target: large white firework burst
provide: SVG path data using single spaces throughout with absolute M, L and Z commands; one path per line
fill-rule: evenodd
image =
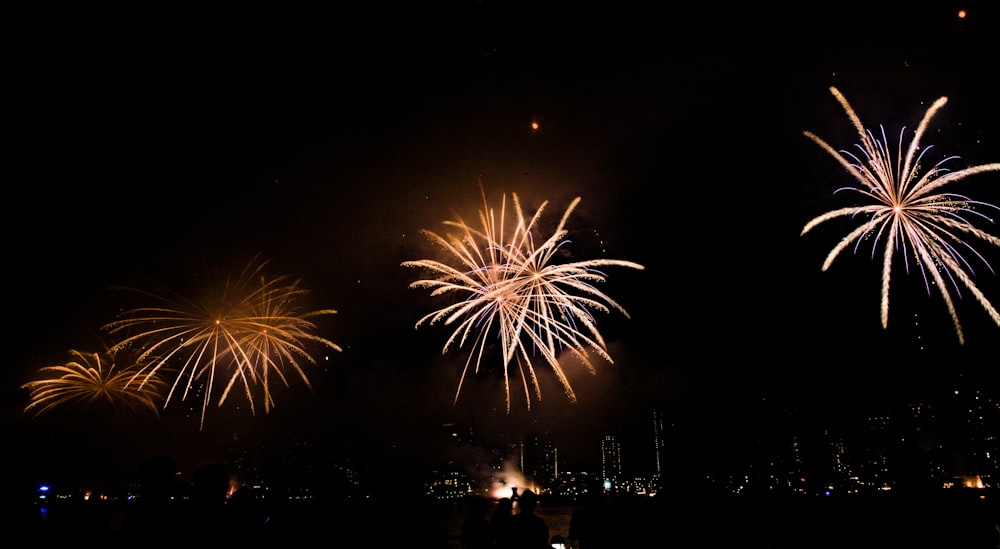
M 427 259 L 403 262 L 403 266 L 423 269 L 436 276 L 415 281 L 409 287 L 431 289 L 431 296 L 455 295 L 454 302 L 421 318 L 416 325 L 440 323 L 456 326 L 442 349 L 446 353 L 452 344 L 462 347 L 471 341 L 471 349 L 455 395 L 456 402 L 470 367 L 477 373 L 488 346 L 498 341 L 501 352 L 507 405 L 510 411 L 511 364 L 515 364 L 530 409 L 532 388 L 536 398 L 541 399 L 541 391 L 532 358 L 540 355 L 555 373 L 569 399 L 575 402 L 577 397 L 559 360 L 560 351 L 569 350 L 593 373 L 595 369 L 588 355 L 593 353 L 612 363 L 606 344 L 598 329 L 593 312 L 618 311 L 628 318 L 627 311 L 594 285 L 606 281 L 606 275 L 599 269 L 607 267 L 645 268 L 635 262 L 612 259 L 595 259 L 560 263 L 555 260 L 558 251 L 566 244 L 566 222 L 581 199 L 577 197 L 567 208 L 554 232 L 536 243 L 538 223 L 547 204 L 543 202 L 532 217 L 526 217 L 517 195 L 512 193 L 513 219 L 508 221 L 507 196 L 503 196 L 499 213 L 489 206 L 484 194 L 477 227 L 460 219 L 443 223 L 456 231 L 443 236 L 428 230 L 422 232 L 445 250 L 452 262 Z
M 970 254 L 993 274 L 991 264 L 964 238 L 970 236 L 1000 247 L 1000 238 L 974 226 L 973 220 L 995 223 L 988 213 L 996 214 L 1000 209 L 995 205 L 971 199 L 963 195 L 940 191 L 944 186 L 975 174 L 1000 171 L 1000 163 L 992 163 L 951 171 L 944 164 L 957 160 L 956 156 L 945 157 L 923 172 L 920 166 L 931 146 L 921 148 L 921 141 L 932 118 L 947 102 L 947 97 L 938 98 L 926 112 L 910 141 L 905 147 L 905 128 L 901 130 L 898 147 L 894 152 L 882 127 L 881 140 L 865 127 L 843 95 L 836 88 L 830 87 L 832 93 L 847 113 L 861 140 L 856 146 L 858 153 L 837 150 L 811 132 L 803 132 L 832 156 L 859 182 L 860 186 L 837 189 L 855 191 L 873 203 L 832 210 L 809 221 L 801 231 L 803 235 L 821 223 L 844 216 L 862 217 L 864 222 L 841 239 L 824 260 L 822 270 L 827 270 L 838 255 L 853 243 L 856 251 L 862 240 L 870 237 L 874 243 L 873 253 L 882 245 L 881 321 L 884 329 L 888 324 L 890 280 L 894 255 L 898 250 L 903 257 L 906 272 L 914 262 L 923 276 L 929 295 L 933 284 L 943 298 L 961 344 L 965 341 L 952 293 L 961 298 L 963 287 L 971 293 L 999 327 L 1000 315 L 974 282 L 975 270 L 965 255 Z

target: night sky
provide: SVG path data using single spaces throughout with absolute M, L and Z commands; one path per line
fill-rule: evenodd
M 801 132 L 810 130 L 840 149 L 854 145 L 858 136 L 828 87 L 840 88 L 868 128 L 913 129 L 935 98 L 949 96 L 924 140 L 937 152 L 961 156 L 955 166 L 1000 162 L 1000 87 L 992 38 L 1000 21 L 993 7 L 948 2 L 907 12 L 860 11 L 837 5 L 820 11 L 692 10 L 616 21 L 599 12 L 579 14 L 581 23 L 484 2 L 462 2 L 446 13 L 407 14 L 394 24 L 364 10 L 350 17 L 258 13 L 224 18 L 172 14 L 122 23 L 120 18 L 50 18 L 20 21 L 17 40 L 7 51 L 8 196 L 4 230 L 9 290 L 8 361 L 3 375 L 5 424 L 21 438 L 14 451 L 28 463 L 83 469 L 163 452 L 198 461 L 223 440 L 258 441 L 300 436 L 341 440 L 375 453 L 397 450 L 439 460 L 438 428 L 449 420 L 472 425 L 497 442 L 549 429 L 573 467 L 592 467 L 599 434 L 616 430 L 645 433 L 654 407 L 713 456 L 741 438 L 770 428 L 755 413 L 763 400 L 827 423 L 932 393 L 963 372 L 996 387 L 1000 330 L 968 296 L 958 307 L 967 342 L 959 346 L 942 300 L 896 265 L 888 330 L 879 323 L 880 264 L 865 251 L 842 254 L 827 273 L 819 270 L 827 253 L 855 224 L 845 221 L 799 234 L 808 219 L 848 203 L 833 190 L 852 183 L 849 174 Z M 18 388 L 40 368 L 67 360 L 66 350 L 93 347 L 94 332 L 125 306 L 114 286 L 153 281 L 178 289 L 193 288 L 209 273 L 241 265 L 259 253 L 276 273 L 301 277 L 315 306 L 339 311 L 323 324 L 323 335 L 344 347 L 315 371 L 313 394 L 298 384 L 276 394 L 276 409 L 266 416 L 242 410 L 210 411 L 204 428 L 168 408 L 162 417 L 31 421 L 21 413 L 28 395 Z M 441 354 L 447 330 L 413 326 L 420 317 L 445 304 L 407 286 L 419 276 L 401 262 L 437 256 L 419 230 L 445 231 L 442 220 L 478 215 L 482 188 L 493 206 L 503 194 L 517 193 L 530 213 L 547 199 L 547 222 L 553 225 L 575 196 L 583 199 L 568 222 L 573 257 L 626 259 L 646 266 L 644 271 L 610 268 L 604 290 L 631 314 L 597 315 L 615 363 L 570 378 L 580 401 L 569 404 L 542 364 L 543 399 L 528 411 L 517 393 L 507 415 L 497 378 L 476 378 L 452 404 L 465 354 L 460 348 Z M 1000 175 L 972 175 L 950 189 L 1000 205 Z M 978 287 L 998 305 L 1000 286 L 997 277 L 979 268 Z M 998 266 L 1000 250 L 974 242 Z M 105 445 L 76 446 L 77 434 Z

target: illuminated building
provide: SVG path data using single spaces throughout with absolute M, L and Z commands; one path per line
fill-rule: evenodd
M 605 483 L 606 490 L 615 490 L 622 476 L 621 446 L 616 435 L 605 435 L 601 442 L 601 457 L 602 477 Z

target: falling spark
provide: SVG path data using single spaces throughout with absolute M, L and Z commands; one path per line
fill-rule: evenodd
M 973 225 L 971 219 L 995 221 L 980 210 L 1000 210 L 997 206 L 956 194 L 938 192 L 946 185 L 976 174 L 1000 170 L 999 162 L 952 171 L 944 167 L 945 163 L 956 160 L 954 156 L 944 158 L 921 174 L 920 165 L 930 146 L 921 148 L 920 142 L 931 119 L 948 102 L 946 97 L 938 98 L 926 112 L 904 153 L 904 128 L 901 132 L 897 153 L 893 155 L 883 127 L 881 141 L 863 126 L 858 116 L 841 93 L 831 86 L 831 91 L 844 109 L 861 138 L 860 156 L 848 151 L 837 151 L 822 139 L 808 131 L 804 133 L 837 160 L 862 186 L 837 189 L 855 191 L 872 200 L 873 204 L 836 209 L 812 219 L 802 229 L 802 235 L 825 221 L 844 216 L 864 216 L 866 220 L 842 239 L 826 257 L 821 270 L 826 271 L 841 252 L 853 243 L 855 252 L 865 238 L 873 239 L 873 256 L 880 243 L 884 246 L 882 262 L 881 317 L 883 329 L 888 326 L 889 292 L 892 261 L 896 250 L 903 254 L 905 269 L 909 273 L 911 259 L 919 268 L 929 295 L 932 280 L 944 300 L 961 345 L 965 340 L 950 288 L 961 298 L 961 284 L 971 293 L 999 327 L 1000 315 L 973 280 L 974 270 L 962 252 L 974 254 L 993 274 L 993 268 L 980 253 L 962 238 L 965 234 L 1000 247 L 1000 239 Z

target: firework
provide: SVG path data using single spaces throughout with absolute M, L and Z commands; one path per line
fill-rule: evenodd
M 166 384 L 157 374 L 150 375 L 142 385 L 134 380 L 135 375 L 143 365 L 125 359 L 126 354 L 105 349 L 101 352 L 91 353 L 70 349 L 71 360 L 61 365 L 43 367 L 39 371 L 44 377 L 21 386 L 30 391 L 30 400 L 24 411 L 38 416 L 59 408 L 82 408 L 105 407 L 113 410 L 123 406 L 133 411 L 150 410 L 157 414 Z
M 860 186 L 837 189 L 855 191 L 873 203 L 830 211 L 809 221 L 802 230 L 803 235 L 825 221 L 845 216 L 865 218 L 864 222 L 844 237 L 829 253 L 822 267 L 825 272 L 839 254 L 853 243 L 856 252 L 863 239 L 872 238 L 874 256 L 879 246 L 883 246 L 882 257 L 881 320 L 884 329 L 888 323 L 890 274 L 895 251 L 903 254 L 905 270 L 909 274 L 911 261 L 918 267 L 930 295 L 932 282 L 943 298 L 956 330 L 959 342 L 964 344 L 964 337 L 951 292 L 961 298 L 961 287 L 966 288 L 1000 327 L 1000 314 L 975 284 L 972 263 L 962 254 L 971 254 L 993 273 L 993 269 L 982 255 L 963 238 L 969 235 L 1000 247 L 1000 239 L 973 225 L 972 220 L 994 222 L 985 212 L 1000 210 L 997 206 L 956 194 L 941 192 L 942 187 L 975 174 L 1000 170 L 1000 163 L 985 164 L 954 171 L 946 168 L 945 164 L 958 158 L 953 156 L 944 158 L 922 173 L 921 164 L 930 146 L 921 148 L 920 142 L 932 117 L 947 101 L 946 97 L 939 98 L 926 112 L 904 153 L 904 128 L 900 133 L 899 145 L 894 156 L 883 127 L 880 140 L 863 126 L 859 118 L 841 93 L 835 88 L 829 88 L 846 112 L 861 138 L 857 154 L 847 151 L 836 151 L 822 139 L 809 132 L 803 132 L 832 156 L 859 182 Z
M 262 273 L 266 262 L 254 260 L 235 278 L 229 278 L 221 289 L 208 291 L 201 299 L 191 299 L 166 291 L 152 291 L 129 288 L 154 301 L 155 305 L 131 309 L 103 328 L 111 335 L 121 337 L 113 348 L 120 349 L 133 346 L 141 350 L 140 359 L 149 361 L 134 376 L 142 386 L 169 364 L 177 373 L 165 400 L 164 407 L 177 396 L 184 400 L 200 391 L 202 395 L 201 425 L 204 425 L 206 410 L 218 392 L 217 405 L 222 406 L 235 386 L 243 389 L 252 413 L 256 410 L 254 390 L 259 390 L 266 414 L 274 404 L 271 389 L 274 378 L 289 387 L 289 374 L 294 373 L 311 389 L 304 365 L 317 363 L 309 348 L 316 345 L 340 351 L 340 346 L 316 334 L 315 318 L 336 313 L 333 309 L 304 311 L 299 303 L 308 292 L 287 275 L 269 279 Z M 225 385 L 218 391 L 216 384 Z
M 453 344 L 472 345 L 455 394 L 456 403 L 469 370 L 478 373 L 488 347 L 498 340 L 501 352 L 508 413 L 510 409 L 511 368 L 514 363 L 530 409 L 531 389 L 540 400 L 541 393 L 532 358 L 540 355 L 555 373 L 569 399 L 575 402 L 575 393 L 559 361 L 559 351 L 568 350 L 582 362 L 591 373 L 596 372 L 589 358 L 591 352 L 612 363 L 605 343 L 597 327 L 593 312 L 617 310 L 628 319 L 628 314 L 620 305 L 594 286 L 606 280 L 602 267 L 624 267 L 642 270 L 643 266 L 629 261 L 605 259 L 555 263 L 556 255 L 567 245 L 565 224 L 580 200 L 578 196 L 567 208 L 554 232 L 538 244 L 535 239 L 539 221 L 548 201 L 543 202 L 531 218 L 526 217 L 516 194 L 512 194 L 513 220 L 508 220 L 506 194 L 502 199 L 499 215 L 488 205 L 484 193 L 478 226 L 467 224 L 460 218 L 443 223 L 456 231 L 443 236 L 428 230 L 422 231 L 431 241 L 443 247 L 451 261 L 447 263 L 429 259 L 403 262 L 403 266 L 423 269 L 436 276 L 411 282 L 410 288 L 431 289 L 430 296 L 452 295 L 456 301 L 425 316 L 415 326 L 440 323 L 456 326 L 442 348 L 445 354 Z

